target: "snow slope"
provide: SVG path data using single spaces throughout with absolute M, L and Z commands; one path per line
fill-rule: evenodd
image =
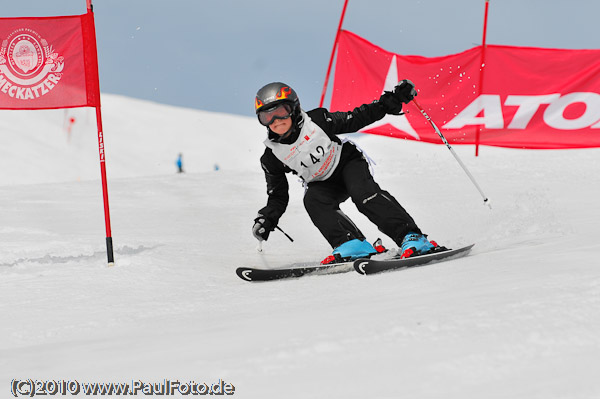
M 211 383 L 223 380 L 235 386 L 234 397 L 247 398 L 600 398 L 600 270 L 596 256 L 600 250 L 599 164 L 600 150 L 534 151 L 482 148 L 478 159 L 472 147 L 454 147 L 492 201 L 493 210 L 484 207 L 478 193 L 445 147 L 374 136 L 355 138 L 376 162 L 375 179 L 404 205 L 430 237 L 449 247 L 476 241 L 472 256 L 422 268 L 365 277 L 352 273 L 255 284 L 242 281 L 234 273 L 238 265 L 278 266 L 286 263 L 322 259 L 331 251 L 301 207 L 302 188 L 290 177 L 292 202 L 279 225 L 296 240 L 292 243 L 275 231 L 259 255 L 249 229 L 256 212 L 267 200 L 259 162 L 264 134 L 254 119 L 165 106 L 106 94 L 102 101 L 116 267 L 106 268 L 105 237 L 94 118 L 91 110 L 0 112 L 0 327 L 0 397 L 9 397 L 12 379 L 73 380 L 80 382 L 160 382 L 165 379 Z M 347 202 L 342 207 L 372 240 L 382 235 Z M 174 173 L 177 153 L 183 152 L 186 174 Z M 69 136 L 65 125 L 71 116 L 77 118 Z

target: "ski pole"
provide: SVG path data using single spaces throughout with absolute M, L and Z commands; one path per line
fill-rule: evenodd
M 439 136 L 462 168 L 475 186 L 483 198 L 484 204 L 488 206 L 491 210 L 491 205 L 488 197 L 484 194 L 482 190 L 472 175 L 458 156 L 454 150 L 450 145 L 439 129 L 430 117 L 415 99 L 413 98 L 413 102 L 421 113 L 429 122 Z
M 281 232 L 292 242 L 294 242 L 294 240 L 278 226 L 275 226 L 275 228 Z M 256 248 L 257 252 L 262 253 L 263 251 L 262 245 L 263 241 L 261 241 L 263 240 L 259 241 L 257 246 Z
M 275 226 L 276 230 L 277 229 L 281 232 L 292 242 L 294 242 L 294 240 L 286 233 L 278 226 Z

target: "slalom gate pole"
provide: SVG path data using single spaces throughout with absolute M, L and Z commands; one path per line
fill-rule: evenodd
M 114 266 L 114 257 L 112 237 L 109 204 L 108 195 L 108 189 L 106 169 L 104 135 L 102 125 L 99 82 L 99 77 L 93 82 L 94 86 L 93 89 L 98 97 L 95 105 L 98 136 L 98 146 L 102 188 L 105 221 L 106 237 L 106 243 L 108 266 L 110 267 Z M 93 46 L 94 61 L 94 65 L 96 76 L 98 76 L 97 67 L 97 52 L 95 30 L 95 26 L 93 16 L 93 7 L 92 0 L 86 0 L 86 4 L 88 13 L 92 13 L 92 26 L 91 31 L 93 34 L 93 39 L 89 45 Z
M 481 51 L 480 67 L 479 86 L 479 95 L 481 95 L 483 91 L 484 73 L 485 69 L 486 53 L 486 44 L 487 28 L 488 16 L 489 4 L 489 0 L 486 0 L 485 6 L 484 17 L 483 33 Z M 475 148 L 475 156 L 477 157 L 479 154 L 479 147 L 480 141 L 481 125 L 477 125 L 476 129 Z
M 475 186 L 483 198 L 484 204 L 488 206 L 491 210 L 491 205 L 489 199 L 483 192 L 479 185 L 451 146 L 441 132 L 437 126 L 430 117 L 415 99 L 412 99 L 413 102 L 417 108 L 421 113 L 429 122 L 443 142 L 447 147 L 462 168 Z
M 336 48 L 338 43 L 339 37 L 342 27 L 348 3 L 348 0 L 345 0 L 340 19 L 332 51 L 326 75 L 321 97 L 319 107 L 322 107 L 324 102 L 328 84 L 332 66 Z
M 111 230 L 110 214 L 108 196 L 108 190 L 105 159 L 104 140 L 102 128 L 102 123 L 100 107 L 99 105 L 96 109 L 96 113 L 98 133 L 98 140 L 100 163 L 103 199 L 105 219 L 107 256 L 109 268 L 110 267 L 114 266 L 114 261 L 113 246 Z

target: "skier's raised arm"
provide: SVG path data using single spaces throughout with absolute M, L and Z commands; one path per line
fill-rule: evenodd
M 319 123 L 321 119 L 328 126 L 325 130 L 332 134 L 353 133 L 383 118 L 386 114 L 397 115 L 401 115 L 403 104 L 410 102 L 417 94 L 414 84 L 409 80 L 402 80 L 395 88 L 392 92 L 386 91 L 381 95 L 379 99 L 371 103 L 365 104 L 355 108 L 351 111 L 343 112 L 330 112 L 324 108 L 319 108 L 310 112 L 311 115 L 316 114 L 314 118 Z

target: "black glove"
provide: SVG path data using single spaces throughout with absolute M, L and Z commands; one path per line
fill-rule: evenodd
M 393 92 L 386 91 L 380 96 L 379 102 L 382 106 L 385 113 L 395 115 L 402 115 L 402 103 L 396 96 Z
M 405 79 L 399 82 L 394 88 L 393 92 L 386 91 L 380 96 L 379 102 L 383 107 L 384 111 L 388 114 L 397 115 L 402 115 L 402 107 L 403 103 L 408 104 L 417 94 L 414 85 L 410 80 Z
M 394 94 L 399 101 L 406 104 L 413 100 L 414 97 L 417 96 L 417 92 L 415 89 L 414 83 L 411 81 L 406 79 L 401 81 L 395 86 L 394 90 Z
M 275 230 L 275 224 L 269 219 L 260 214 L 259 214 L 257 218 L 253 220 L 255 222 L 252 228 L 252 233 L 255 238 L 260 241 L 266 241 L 271 231 Z

